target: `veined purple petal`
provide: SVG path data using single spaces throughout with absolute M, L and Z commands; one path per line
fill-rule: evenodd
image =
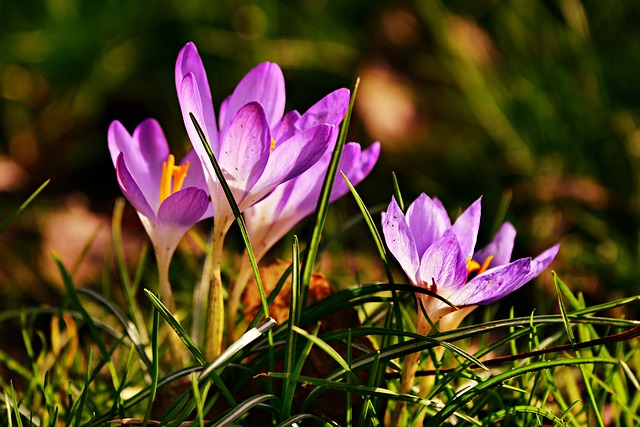
M 190 166 L 182 186 L 184 188 L 193 187 L 201 189 L 208 193 L 209 192 L 204 170 L 200 159 L 194 149 L 191 149 L 182 160 L 181 165 L 183 165 L 189 162 Z M 208 203 L 207 211 L 203 216 L 203 218 L 208 218 L 213 216 L 213 203 Z
M 532 260 L 531 264 L 530 275 L 527 280 L 531 280 L 536 277 L 544 270 L 549 266 L 557 254 L 560 248 L 560 244 L 557 244 L 546 250 Z
M 300 118 L 296 125 L 299 130 L 304 130 L 317 125 L 325 123 L 331 124 L 336 126 L 340 124 L 344 118 L 349 104 L 350 92 L 346 87 L 335 91 L 327 95 L 307 110 Z
M 270 155 L 262 176 L 253 188 L 252 195 L 245 202 L 247 208 L 266 196 L 278 185 L 300 175 L 321 159 L 327 149 L 333 126 L 329 125 L 320 125 L 297 134 L 291 138 L 276 146 Z
M 159 184 L 162 171 L 162 162 L 166 160 L 169 154 L 167 142 L 160 125 L 153 119 L 147 119 L 137 126 L 131 137 L 119 121 L 115 121 L 109 126 L 108 139 L 110 152 L 115 166 L 118 155 L 122 153 L 128 170 L 135 179 L 137 184 L 150 206 L 156 209 L 159 203 Z
M 440 211 L 443 218 L 445 218 L 447 224 L 447 228 L 451 228 L 451 222 L 448 213 L 446 209 L 442 203 L 437 197 L 434 197 L 431 199 L 436 206 Z
M 120 153 L 116 161 L 116 174 L 122 191 L 129 202 L 133 205 L 136 210 L 153 221 L 157 216 L 142 192 L 139 186 L 131 174 L 126 165 L 123 153 Z
M 464 306 L 482 304 L 488 304 L 498 300 L 516 290 L 529 281 L 530 279 L 531 258 L 523 258 L 505 265 L 499 266 L 475 277 L 462 287 L 459 291 L 452 295 L 450 301 L 457 305 Z
M 201 127 L 205 130 L 208 140 L 212 147 L 216 145 L 218 137 L 217 133 L 215 113 L 205 68 L 194 43 L 188 42 L 181 50 L 176 61 L 175 74 L 175 82 L 178 95 L 184 118 L 186 112 L 187 119 L 190 111 L 196 113 L 192 110 L 194 99 L 184 103 L 183 96 L 183 80 L 190 73 L 193 79 L 193 84 L 197 89 L 198 102 L 200 111 L 198 116 L 196 116 Z M 193 127 L 190 119 L 187 123 L 186 119 L 184 120 L 188 130 Z M 193 143 L 199 143 L 199 139 L 192 139 Z
M 216 176 L 209 162 L 207 153 L 193 123 L 189 113 L 193 114 L 201 128 L 214 154 L 217 156 L 219 152 L 219 147 L 217 131 L 215 131 L 215 125 L 211 126 L 206 124 L 208 120 L 205 114 L 201 94 L 194 75 L 190 73 L 183 78 L 179 92 L 179 96 L 182 114 L 186 129 L 194 149 L 198 155 L 203 165 L 211 176 Z M 210 178 L 207 177 L 209 183 Z
M 278 124 L 272 127 L 272 137 L 277 141 L 284 141 L 292 137 L 295 133 L 299 131 L 295 126 L 301 116 L 295 109 L 286 113 Z
M 487 268 L 490 268 L 506 264 L 510 261 L 516 234 L 516 229 L 508 221 L 502 224 L 500 229 L 491 242 L 485 247 L 474 254 L 473 259 L 477 262 L 482 265 L 489 256 L 493 257 Z
M 340 162 L 338 166 L 338 170 L 343 172 L 354 186 L 360 183 L 371 171 L 375 165 L 379 157 L 380 151 L 380 143 L 376 141 L 362 152 L 360 144 L 352 142 L 345 144 Z M 343 178 L 338 174 L 334 183 L 330 200 L 333 201 L 348 193 L 349 189 Z
M 452 226 L 451 231 L 457 236 L 463 255 L 465 259 L 472 257 L 476 242 L 480 224 L 481 210 L 481 198 L 479 198 L 461 214 Z
M 430 245 L 443 236 L 449 222 L 448 216 L 444 213 L 440 206 L 432 201 L 426 194 L 423 193 L 408 207 L 406 217 L 416 242 L 416 246 L 419 256 L 422 256 Z
M 420 268 L 419 272 L 421 281 L 424 285 L 431 286 L 435 285 L 434 291 L 443 296 L 456 290 L 465 283 L 467 277 L 465 260 L 462 253 L 457 239 L 454 234 L 448 234 L 435 242 L 426 249 L 420 261 Z
M 268 162 L 271 140 L 268 124 L 262 108 L 260 104 L 255 102 L 244 105 L 237 113 L 225 131 L 221 141 L 220 152 L 218 160 L 223 171 L 228 184 L 234 192 L 237 203 L 240 204 L 246 195 L 260 178 Z
M 246 104 L 252 102 L 259 102 L 264 109 L 267 120 L 270 126 L 274 126 L 279 122 L 283 115 L 285 106 L 285 86 L 284 77 L 281 70 L 277 64 L 266 62 L 257 66 L 248 73 L 239 83 L 233 93 L 225 103 L 224 114 L 220 114 L 220 129 L 223 130 L 227 127 L 231 118 Z
M 402 268 L 412 284 L 419 285 L 419 271 L 420 263 L 414 237 L 404 215 L 398 205 L 393 196 L 386 212 L 382 212 L 382 226 L 383 232 L 387 246 Z
M 208 207 L 209 203 L 208 195 L 204 190 L 193 187 L 188 187 L 176 192 L 165 199 L 160 206 L 157 215 L 160 226 L 181 227 L 190 227 L 202 219 Z

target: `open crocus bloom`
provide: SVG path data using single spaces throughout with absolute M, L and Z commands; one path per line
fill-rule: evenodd
M 218 122 L 216 119 L 209 86 L 204 67 L 194 44 L 189 42 L 181 51 L 177 60 L 175 74 L 177 91 L 186 127 L 195 150 L 207 172 L 206 177 L 215 210 L 216 227 L 222 227 L 218 231 L 222 236 L 233 220 L 233 215 L 206 152 L 189 115 L 193 114 L 200 125 L 231 189 L 238 207 L 243 211 L 272 192 L 277 186 L 299 175 L 311 167 L 323 156 L 334 136 L 333 116 L 344 115 L 344 91 L 329 99 L 312 114 L 306 117 L 293 112 L 283 116 L 285 103 L 284 77 L 279 67 L 272 63 L 261 63 L 244 77 L 231 95 L 222 103 Z M 348 104 L 348 90 L 345 98 Z
M 203 218 L 210 217 L 213 213 L 206 189 L 206 182 L 198 158 L 192 150 L 179 165 L 175 165 L 175 159 L 169 152 L 167 141 L 159 124 L 154 119 L 147 119 L 140 124 L 131 136 L 120 122 L 114 121 L 108 130 L 108 145 L 119 183 L 125 196 L 137 211 L 154 247 L 159 264 L 167 265 L 179 241 L 187 230 Z
M 559 249 L 559 245 L 552 246 L 534 259 L 524 258 L 510 262 L 515 234 L 515 230 L 511 224 L 505 223 L 489 245 L 474 254 L 480 219 L 481 199 L 476 200 L 453 224 L 440 201 L 422 194 L 409 206 L 405 216 L 393 197 L 386 212 L 382 213 L 382 226 L 387 245 L 407 275 L 411 283 L 434 292 L 459 308 L 493 302 L 516 290 L 540 274 L 553 260 Z M 434 322 L 455 310 L 438 299 L 425 294 L 417 295 L 431 320 Z

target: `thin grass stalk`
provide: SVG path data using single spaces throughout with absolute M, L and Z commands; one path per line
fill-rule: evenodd
M 351 94 L 350 102 L 343 121 L 341 125 L 340 131 L 325 177 L 317 205 L 309 237 L 307 243 L 307 249 L 306 256 L 303 262 L 301 277 L 302 289 L 302 294 L 301 298 L 302 304 L 306 306 L 308 290 L 310 284 L 314 266 L 330 201 L 331 193 L 339 163 L 346 140 L 352 112 L 359 85 L 359 78 L 357 78 L 354 84 Z
M 284 372 L 292 374 L 295 371 L 297 335 L 292 328 L 298 324 L 302 309 L 300 305 L 300 275 L 299 252 L 299 246 L 297 236 L 294 236 L 294 241 L 292 247 L 292 271 L 290 308 L 289 315 L 289 321 L 287 325 L 287 337 L 285 345 Z M 280 412 L 280 422 L 291 416 L 291 410 L 295 393 L 295 389 L 297 384 L 292 375 L 285 380 L 283 390 L 284 390 Z
M 151 343 L 152 359 L 150 393 L 142 425 L 142 427 L 146 427 L 150 419 L 154 404 L 156 395 L 159 375 L 159 350 L 158 352 L 159 344 L 158 340 L 159 332 L 159 310 L 155 309 L 154 308 L 152 318 L 152 328 Z
M 50 179 L 48 179 L 36 189 L 26 201 L 22 203 L 16 211 L 7 219 L 0 225 L 0 233 L 2 233 L 17 216 L 26 209 L 26 208 L 50 182 Z
M 112 217 L 112 237 L 114 253 L 117 268 L 121 281 L 128 313 L 131 317 L 135 325 L 144 344 L 148 344 L 149 340 L 148 334 L 143 316 L 135 297 L 135 293 L 132 287 L 124 256 L 121 225 L 125 202 L 123 198 L 117 198 Z
M 82 413 L 84 408 L 90 383 L 91 383 L 91 374 L 90 376 L 92 361 L 92 347 L 89 347 L 87 362 L 87 366 L 84 385 L 79 399 L 75 420 L 74 426 L 79 427 L 80 425 Z
M 187 348 L 197 360 L 200 365 L 206 366 L 208 362 L 200 350 L 192 340 L 181 325 L 168 309 L 161 301 L 158 297 L 148 290 L 144 289 L 145 293 L 155 307 L 154 313 L 156 310 L 165 319 L 167 323 L 172 329 L 169 333 L 173 335 L 184 343 Z
M 394 286 L 394 279 L 388 259 L 386 250 L 380 234 L 369 211 L 353 185 L 343 172 L 342 177 L 350 190 L 360 209 L 367 224 L 373 238 L 385 271 L 389 284 Z M 392 307 L 395 317 L 397 328 L 401 330 L 404 330 L 401 311 L 398 297 L 396 291 L 392 290 L 393 303 Z M 401 199 L 399 187 L 398 189 L 398 197 Z
M 560 310 L 563 318 L 567 335 L 577 357 L 581 357 L 580 351 L 575 347 L 576 342 L 571 325 L 568 319 L 561 292 L 559 282 L 562 282 L 560 278 L 554 272 L 553 277 L 556 284 L 556 288 Z M 600 413 L 590 381 L 585 370 L 585 366 L 579 365 L 578 367 L 582 376 L 585 389 L 590 402 L 598 427 L 604 427 L 604 422 Z

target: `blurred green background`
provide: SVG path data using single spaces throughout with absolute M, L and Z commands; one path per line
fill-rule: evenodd
M 560 240 L 563 246 L 554 267 L 572 288 L 583 290 L 592 302 L 638 293 L 639 228 L 640 88 L 636 81 L 640 67 L 639 1 L 556 0 L 416 1 L 326 0 L 259 1 L 129 0 L 83 1 L 79 0 L 0 1 L 0 219 L 6 218 L 44 179 L 53 179 L 45 191 L 0 238 L 0 308 L 27 303 L 54 303 L 56 275 L 50 268 L 50 250 L 59 251 L 70 265 L 93 234 L 96 242 L 76 275 L 79 284 L 99 282 L 103 268 L 90 269 L 91 262 L 104 267 L 111 209 L 119 191 L 105 141 L 109 123 L 118 118 L 130 131 L 146 116 L 159 119 L 175 152 L 184 153 L 188 146 L 174 88 L 173 66 L 180 47 L 194 40 L 206 64 L 216 109 L 243 75 L 260 61 L 276 61 L 283 68 L 287 84 L 287 109 L 304 110 L 329 91 L 352 84 L 357 75 L 362 79 L 349 139 L 368 145 L 373 139 L 382 141 L 382 155 L 373 175 L 358 188 L 369 207 L 388 203 L 392 193 L 391 172 L 395 170 L 406 202 L 423 192 L 440 198 L 454 212 L 483 195 L 484 216 L 479 245 L 486 243 L 503 219 L 511 220 L 519 230 L 515 251 L 518 256 L 533 255 Z M 336 251 L 366 250 L 373 254 L 371 240 L 362 226 Z M 132 252 L 145 239 L 130 210 Z M 340 200 L 337 218 L 357 213 L 352 200 Z M 541 287 L 528 287 L 517 298 L 540 292 Z

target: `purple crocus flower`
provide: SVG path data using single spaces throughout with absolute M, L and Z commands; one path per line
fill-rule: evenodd
M 393 197 L 386 212 L 382 213 L 382 226 L 387 246 L 396 258 L 412 284 L 429 289 L 459 308 L 494 302 L 512 292 L 539 275 L 553 260 L 559 249 L 559 244 L 549 248 L 534 259 L 526 258 L 510 261 L 516 229 L 506 222 L 489 245 L 473 254 L 480 222 L 481 198 L 474 202 L 453 224 L 440 201 L 422 194 L 409 206 L 405 216 Z M 419 294 L 420 299 L 430 319 L 434 322 L 455 310 L 438 299 L 425 294 Z
M 212 216 L 213 211 L 207 194 L 205 178 L 198 159 L 193 150 L 188 154 L 180 165 L 175 165 L 174 156 L 170 154 L 165 136 L 159 124 L 154 119 L 147 119 L 140 124 L 131 136 L 119 121 L 114 121 L 108 129 L 108 145 L 119 183 L 123 193 L 136 210 L 153 244 L 159 266 L 167 268 L 173 253 L 184 233 L 201 219 Z
M 326 120 L 313 120 L 317 117 L 307 117 L 305 121 L 314 121 L 314 126 L 307 126 L 298 113 L 292 112 L 283 117 L 285 102 L 284 77 L 279 67 L 273 63 L 260 63 L 244 77 L 231 95 L 222 104 L 217 122 L 205 69 L 193 43 L 188 43 L 180 52 L 177 60 L 175 74 L 176 86 L 185 124 L 194 148 L 207 172 L 206 177 L 215 210 L 215 215 L 218 231 L 216 238 L 223 236 L 233 220 L 232 212 L 189 115 L 193 113 L 205 135 L 232 191 L 239 208 L 243 211 L 272 192 L 280 184 L 298 176 L 318 161 L 328 148 L 335 130 L 330 121 L 335 109 L 327 103 L 324 111 L 318 111 Z

